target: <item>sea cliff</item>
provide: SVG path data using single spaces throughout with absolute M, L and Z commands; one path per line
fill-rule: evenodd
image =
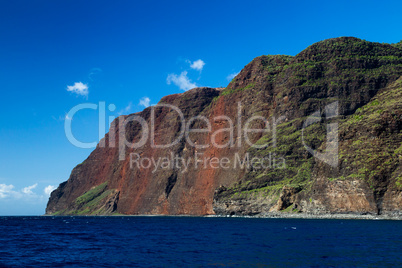
M 374 43 L 351 37 L 340 37 L 315 43 L 295 56 L 269 55 L 255 58 L 224 88 L 196 88 L 180 94 L 169 95 L 161 99 L 158 107 L 148 107 L 144 111 L 128 116 L 121 116 L 112 123 L 110 131 L 85 161 L 73 169 L 69 179 L 52 192 L 46 210 L 46 215 L 228 215 L 251 216 L 276 215 L 318 215 L 334 214 L 402 216 L 402 50 L 400 45 Z M 151 137 L 140 147 L 121 146 L 139 141 L 144 137 Z M 146 131 L 140 123 L 129 118 L 140 118 L 149 126 L 153 126 L 152 131 Z M 245 132 L 245 128 L 270 130 Z M 142 159 L 154 160 L 148 167 Z M 155 146 L 174 142 L 171 146 Z M 216 168 L 224 160 L 225 167 Z M 189 129 L 209 129 L 204 132 Z M 211 165 L 211 159 L 217 159 L 215 164 Z

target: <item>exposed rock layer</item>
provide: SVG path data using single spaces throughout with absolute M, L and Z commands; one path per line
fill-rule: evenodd
M 46 214 L 170 214 L 204 215 L 213 214 L 238 215 L 260 215 L 277 211 L 292 213 L 313 213 L 400 214 L 402 210 L 402 81 L 402 50 L 396 45 L 372 43 L 354 38 L 335 38 L 314 44 L 295 56 L 260 56 L 249 63 L 225 89 L 197 88 L 183 93 L 164 97 L 159 103 L 174 105 L 182 111 L 186 122 L 196 116 L 203 116 L 212 124 L 209 133 L 189 133 L 189 140 L 181 139 L 174 145 L 168 148 L 154 148 L 148 139 L 144 146 L 136 149 L 126 148 L 123 159 L 119 161 L 119 146 L 113 147 L 112 138 L 116 137 L 116 145 L 121 140 L 122 126 L 118 124 L 128 117 L 121 117 L 113 123 L 110 132 L 86 160 L 72 171 L 70 178 L 52 193 L 46 210 Z M 199 157 L 207 162 L 214 158 L 225 159 L 230 163 L 229 168 L 214 168 L 211 164 L 195 166 L 193 161 L 186 170 L 182 167 L 160 168 L 130 166 L 130 155 L 156 160 L 173 155 L 187 160 Z M 155 109 L 155 144 L 167 144 L 177 139 L 184 129 L 177 111 L 164 107 Z M 327 135 L 329 123 L 337 124 L 339 142 L 336 166 L 330 166 L 307 151 L 305 145 L 318 152 L 324 153 L 328 148 Z M 250 142 L 261 146 L 255 148 L 246 142 L 246 133 L 239 131 L 253 115 L 269 119 L 270 132 L 247 133 Z M 130 122 L 126 128 L 126 138 L 130 143 L 139 141 L 145 132 L 137 122 Z M 271 168 L 259 168 L 254 165 L 241 168 L 232 165 L 246 158 L 270 159 Z M 141 117 L 151 126 L 152 120 L 152 107 L 134 115 Z M 315 112 L 323 118 L 304 128 L 306 120 Z M 192 129 L 205 128 L 207 124 L 200 119 L 189 124 Z M 266 127 L 265 121 L 253 120 L 249 126 L 256 129 Z M 331 114 L 326 108 L 335 103 L 339 106 L 335 114 Z M 233 133 L 223 130 L 231 126 L 232 121 L 234 129 Z M 194 147 L 202 144 L 209 145 L 206 149 Z M 233 146 L 223 146 L 233 140 Z

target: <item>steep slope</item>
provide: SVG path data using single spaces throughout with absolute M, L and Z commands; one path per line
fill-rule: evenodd
M 197 88 L 184 93 L 164 97 L 159 104 L 172 104 L 180 109 L 186 122 L 197 116 L 189 125 L 192 129 L 208 128 L 206 121 L 210 122 L 210 132 L 187 132 L 189 139 L 180 139 L 175 145 L 168 148 L 154 148 L 148 139 L 145 145 L 137 149 L 126 148 L 123 158 L 119 160 L 120 146 L 111 146 L 109 137 L 115 137 L 118 145 L 123 132 L 121 122 L 128 117 L 121 117 L 113 123 L 110 132 L 89 157 L 72 171 L 70 178 L 51 194 L 46 214 L 188 214 L 195 215 L 218 214 L 257 215 L 272 211 L 322 213 L 399 213 L 402 209 L 401 151 L 402 137 L 401 131 L 402 51 L 398 45 L 373 43 L 355 38 L 342 37 L 318 42 L 295 56 L 260 56 L 249 63 L 225 89 Z M 184 130 L 178 112 L 167 107 L 155 108 L 155 144 L 167 144 L 177 139 Z M 178 158 L 193 161 L 187 168 L 177 165 L 161 168 L 130 167 L 130 154 L 145 159 L 169 158 L 172 154 Z M 327 142 L 329 124 L 336 124 L 339 142 L 336 148 L 339 157 L 332 166 L 316 157 L 332 146 Z M 131 122 L 126 126 L 125 137 L 130 142 L 138 141 L 146 131 L 137 123 Z M 271 165 L 263 168 L 259 165 L 243 165 L 246 159 L 268 159 Z M 152 124 L 151 107 L 135 115 Z M 219 168 L 211 164 L 212 159 L 225 160 L 229 165 Z M 269 129 L 269 131 L 249 133 L 242 131 L 247 124 L 254 129 Z M 318 119 L 307 125 L 312 116 Z M 202 149 L 195 145 L 209 145 Z M 236 131 L 227 131 L 230 126 Z
M 306 212 L 315 214 L 326 213 L 346 213 L 400 215 L 402 206 L 402 99 L 402 77 L 381 91 L 369 103 L 357 109 L 355 113 L 338 120 L 339 124 L 339 164 L 335 169 L 305 154 L 305 149 L 300 138 L 302 135 L 301 131 L 296 129 L 297 119 L 278 125 L 278 148 L 270 148 L 277 153 L 284 155 L 289 166 L 283 170 L 250 170 L 239 183 L 229 188 L 218 189 L 215 195 L 214 206 L 217 213 L 224 214 L 251 215 L 276 211 L 289 212 Z M 325 138 L 321 124 L 317 123 L 305 132 L 311 135 L 311 143 L 317 142 L 316 148 L 325 149 Z M 258 150 L 251 150 L 252 155 L 265 153 Z

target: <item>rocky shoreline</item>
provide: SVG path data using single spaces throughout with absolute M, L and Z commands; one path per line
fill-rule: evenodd
M 354 220 L 402 220 L 402 214 L 389 215 L 355 214 L 321 214 L 299 213 L 290 213 L 273 212 L 264 214 L 256 215 L 189 215 L 185 214 L 179 215 L 146 214 L 138 215 L 112 214 L 114 215 L 53 215 L 45 214 L 41 216 L 48 217 L 194 217 L 217 218 L 249 218 L 280 219 L 331 219 Z
M 374 215 L 368 214 L 364 215 L 360 214 L 320 214 L 298 213 L 293 214 L 287 213 L 273 212 L 271 213 L 265 213 L 267 214 L 249 216 L 245 215 L 209 215 L 204 217 L 227 217 L 250 218 L 261 218 L 284 219 L 335 219 L 356 220 L 402 220 L 402 214 L 394 215 Z

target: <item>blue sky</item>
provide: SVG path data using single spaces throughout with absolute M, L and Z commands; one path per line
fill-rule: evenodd
M 83 161 L 93 149 L 79 149 L 69 143 L 64 132 L 64 124 L 67 112 L 73 107 L 81 103 L 98 103 L 102 101 L 116 106 L 116 112 L 107 111 L 107 116 L 115 116 L 140 111 L 147 105 L 156 103 L 165 95 L 182 92 L 192 86 L 226 86 L 232 75 L 238 72 L 255 57 L 266 54 L 281 54 L 294 55 L 313 43 L 328 38 L 343 36 L 354 36 L 371 41 L 391 43 L 399 42 L 402 38 L 401 1 L 395 1 L 271 1 L 92 1 L 49 1 L 14 0 L 0 2 L 0 80 L 1 86 L 0 127 L 0 215 L 36 215 L 44 213 L 49 191 L 63 181 L 67 180 L 73 167 Z M 89 142 L 98 140 L 98 123 L 96 111 L 87 110 L 76 115 L 72 122 L 73 131 L 78 139 Z

